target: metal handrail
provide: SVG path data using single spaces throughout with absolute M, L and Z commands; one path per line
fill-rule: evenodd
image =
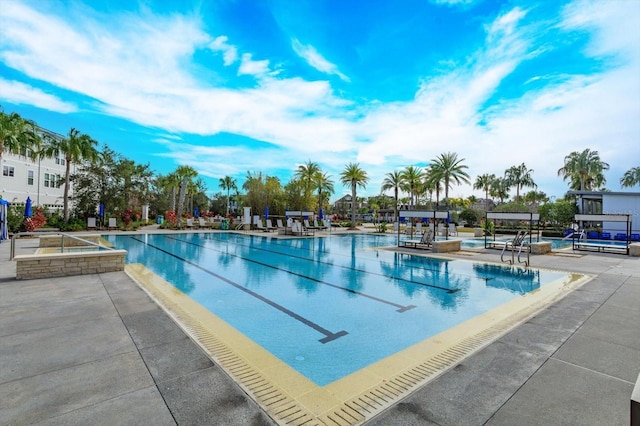
M 15 256 L 15 240 L 19 237 L 27 236 L 46 235 L 58 235 L 62 236 L 61 243 L 60 252 L 64 254 L 64 243 L 65 237 L 80 241 L 85 243 L 91 246 L 96 246 L 102 249 L 109 250 L 114 250 L 113 248 L 101 245 L 97 243 L 90 241 L 84 239 L 67 233 L 61 232 L 56 232 L 39 231 L 35 232 L 21 232 L 14 234 L 11 239 L 10 256 L 9 260 L 13 260 Z

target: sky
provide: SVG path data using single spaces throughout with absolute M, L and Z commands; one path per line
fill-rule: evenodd
M 478 175 L 492 173 L 502 177 L 507 168 L 525 163 L 540 191 L 561 199 L 569 185 L 557 173 L 569 153 L 590 148 L 609 164 L 606 189 L 622 191 L 619 181 L 625 171 L 640 165 L 640 0 L 517 1 L 483 0 L 288 0 L 266 1 L 245 0 L 187 1 L 153 0 L 55 1 L 3 0 L 0 9 L 0 105 L 6 113 L 15 112 L 52 131 L 66 135 L 72 127 L 130 159 L 166 175 L 182 164 L 194 167 L 205 180 L 210 195 L 218 191 L 219 178 L 232 176 L 240 188 L 248 172 L 279 177 L 283 185 L 290 181 L 298 166 L 312 160 L 333 178 L 336 199 L 351 191 L 340 183 L 340 174 L 348 163 L 358 163 L 370 178 L 361 196 L 378 195 L 385 174 L 411 165 L 425 167 L 441 153 L 454 152 L 466 163 L 472 184 Z M 470 185 L 452 186 L 450 197 L 485 196 Z

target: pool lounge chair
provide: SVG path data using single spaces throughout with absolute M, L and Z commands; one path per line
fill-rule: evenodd
M 277 225 L 277 229 L 280 230 L 284 230 L 285 228 L 281 219 L 277 219 L 276 221 Z
M 87 219 L 87 230 L 95 230 L 96 228 L 96 218 L 94 217 L 90 217 L 88 218 Z
M 450 223 L 449 226 L 449 230 L 448 235 L 451 236 L 456 235 L 456 237 L 458 233 L 457 232 L 456 226 L 454 223 Z
M 270 219 L 265 219 L 266 226 L 265 230 L 268 232 L 273 232 L 278 230 L 278 228 L 273 226 L 272 220 Z
M 317 219 L 314 219 L 314 228 L 318 230 L 323 230 L 327 229 L 327 227 L 323 225 L 320 225 Z
M 108 223 L 108 230 L 116 230 L 117 228 L 117 222 L 116 218 L 109 218 Z
M 400 244 L 405 247 L 422 248 L 431 248 L 433 241 L 433 235 L 431 231 L 427 230 L 420 239 L 413 239 L 400 241 Z

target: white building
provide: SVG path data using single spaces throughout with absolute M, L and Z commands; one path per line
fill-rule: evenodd
M 51 209 L 63 209 L 64 183 L 66 160 L 62 158 L 49 158 L 33 161 L 27 156 L 28 152 L 24 151 L 21 155 L 4 152 L 1 159 L 0 192 L 1 197 L 12 204 L 24 204 L 29 196 L 34 206 L 46 207 Z M 43 129 L 49 136 L 58 137 L 63 136 L 53 134 Z M 69 197 L 71 198 L 72 190 L 72 185 L 69 190 Z M 72 164 L 72 174 L 74 169 Z

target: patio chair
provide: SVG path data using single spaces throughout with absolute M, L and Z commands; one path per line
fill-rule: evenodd
M 281 219 L 277 219 L 276 222 L 278 231 L 279 230 L 281 230 L 285 228 Z
M 326 226 L 322 225 L 320 225 L 317 219 L 314 219 L 314 228 L 320 230 L 325 230 L 326 228 Z
M 87 219 L 87 230 L 95 230 L 96 228 L 96 218 L 94 217 L 90 217 L 88 218 Z
M 449 236 L 457 235 L 458 234 L 457 232 L 456 225 L 452 223 L 450 223 L 449 226 Z
M 186 221 L 186 225 L 187 229 L 193 229 L 194 227 L 194 222 L 193 218 L 187 218 Z
M 254 216 L 254 226 L 257 227 L 255 228 L 264 232 L 268 232 L 268 230 L 263 226 L 262 221 L 257 215 L 255 218 Z
M 423 233 L 420 239 L 416 239 L 404 240 L 400 242 L 404 247 L 423 248 L 428 248 L 432 246 L 433 242 L 433 234 L 431 230 L 427 230 L 427 231 Z
M 108 223 L 108 230 L 116 230 L 117 228 L 117 222 L 116 218 L 109 218 Z
M 271 219 L 265 219 L 266 226 L 265 231 L 270 232 L 276 231 L 279 229 L 276 227 L 274 227 Z
M 199 217 L 198 220 L 198 227 L 201 228 L 206 228 L 210 227 L 210 225 L 203 217 Z
M 438 223 L 438 228 L 437 235 L 444 236 L 445 231 L 444 224 L 442 223 Z

